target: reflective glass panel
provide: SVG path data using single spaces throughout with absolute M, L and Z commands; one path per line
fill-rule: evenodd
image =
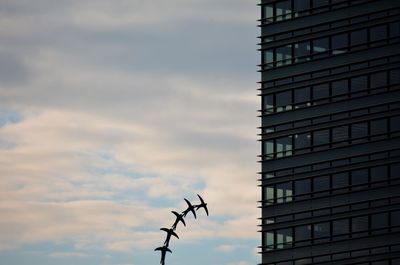
M 341 34 L 333 36 L 332 37 L 332 54 L 339 54 L 343 53 L 347 51 L 348 41 L 348 35 L 346 32 L 345 34 Z
M 296 246 L 307 245 L 309 244 L 309 240 L 311 239 L 311 225 L 305 225 L 301 226 L 295 227 L 295 232 Z
M 276 247 L 279 249 L 290 247 L 291 247 L 293 239 L 292 233 L 292 229 L 288 228 L 289 229 L 281 229 L 276 231 Z

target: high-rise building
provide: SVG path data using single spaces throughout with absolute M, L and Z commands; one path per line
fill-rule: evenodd
M 260 249 L 263 264 L 274 265 L 333 264 L 386 265 L 400 264 L 400 32 L 400 0 L 261 0 L 261 50 L 261 141 L 262 145 L 261 164 L 262 214 L 261 223 L 262 243 Z

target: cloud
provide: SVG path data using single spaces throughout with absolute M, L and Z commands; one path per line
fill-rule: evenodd
M 47 256 L 54 258 L 84 258 L 88 257 L 88 255 L 84 253 L 78 252 L 53 252 L 55 253 L 51 253 Z

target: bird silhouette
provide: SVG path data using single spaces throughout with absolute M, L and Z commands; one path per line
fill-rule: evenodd
M 195 208 L 185 197 L 184 199 L 186 203 L 187 203 L 188 207 L 185 211 L 182 212 L 182 216 L 184 217 L 190 212 L 192 212 L 196 220 L 197 217 L 196 216 Z
M 197 205 L 195 205 L 196 210 L 201 209 L 199 208 L 204 208 L 204 209 L 206 213 L 208 217 L 209 215 L 208 209 L 207 207 L 207 203 L 205 203 L 201 196 L 198 193 L 197 195 L 201 202 L 201 204 Z
M 173 253 L 172 252 L 167 246 L 162 246 L 164 247 L 159 247 L 154 250 L 155 251 L 161 251 L 161 258 L 160 263 L 161 265 L 165 265 L 165 261 L 166 253 L 167 252 Z
M 176 219 L 172 226 L 172 229 L 175 230 L 179 222 L 182 222 L 185 227 L 186 225 L 186 224 L 183 218 L 183 216 L 175 211 L 172 211 L 172 212 L 176 217 Z
M 160 228 L 160 230 L 165 231 L 167 234 L 166 240 L 165 240 L 164 244 L 167 248 L 169 246 L 169 242 L 171 238 L 172 235 L 179 239 L 178 235 L 176 234 L 172 228 L 168 229 L 169 228 Z

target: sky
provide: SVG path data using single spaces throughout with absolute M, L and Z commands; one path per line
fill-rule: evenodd
M 171 211 L 183 211 L 186 206 L 183 198 L 199 204 L 196 194 L 201 194 L 209 206 L 210 216 L 200 209 L 197 220 L 190 216 L 186 218 L 187 227 L 179 226 L 176 232 L 180 238 L 172 240 L 170 246 L 173 253 L 167 256 L 167 265 L 247 265 L 260 263 L 257 247 L 260 243 L 257 181 L 259 145 L 257 138 L 259 99 L 257 95 L 258 72 L 257 29 L 258 9 L 255 1 L 235 0 L 22 0 L 0 0 L 0 265 L 140 265 L 159 264 L 160 254 L 153 249 L 162 245 L 166 234 L 158 228 L 171 226 L 175 218 Z

